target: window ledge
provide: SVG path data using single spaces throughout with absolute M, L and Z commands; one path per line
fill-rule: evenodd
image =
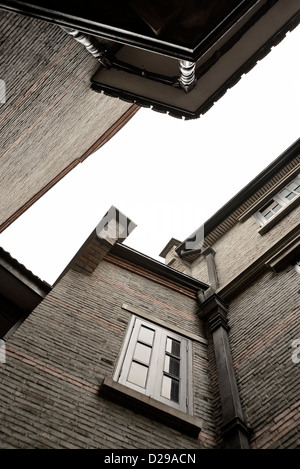
M 299 204 L 300 200 L 300 195 L 299 195 L 295 198 L 287 205 L 274 216 L 264 225 L 258 230 L 259 235 L 263 235 L 267 232 L 285 216 L 289 213 Z
M 276 272 L 278 272 L 294 261 L 300 254 L 300 235 L 299 235 L 286 245 L 278 252 L 266 261 L 266 265 L 271 269 Z
M 100 386 L 99 395 L 119 404 L 123 405 L 133 410 L 149 417 L 193 437 L 198 437 L 201 427 L 201 423 L 199 418 L 184 413 L 158 401 L 153 399 L 114 381 L 106 376 Z

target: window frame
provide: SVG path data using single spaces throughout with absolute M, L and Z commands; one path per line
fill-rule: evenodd
M 132 315 L 130 320 L 125 338 L 113 377 L 114 381 L 124 386 L 154 399 L 173 408 L 193 416 L 192 369 L 192 341 L 186 337 L 178 333 L 140 317 Z M 146 385 L 147 386 L 143 387 L 128 381 L 128 374 L 132 362 L 140 328 L 142 326 L 147 327 L 155 331 L 154 337 L 153 348 L 151 355 Z M 164 367 L 165 353 L 164 344 L 166 343 L 167 337 L 169 337 L 180 342 L 180 366 L 179 389 L 179 403 L 161 395 L 161 389 L 164 373 Z
M 272 196 L 253 216 L 262 228 L 263 227 L 273 220 L 283 212 L 285 208 L 289 206 L 296 200 L 300 198 L 300 192 L 295 192 L 287 187 L 292 183 L 298 183 L 300 186 L 300 172 L 299 174 L 279 189 L 277 193 Z M 266 218 L 263 213 L 268 207 L 272 205 L 273 202 L 279 204 L 281 208 L 277 212 L 273 212 L 273 214 L 270 218 Z M 295 198 L 289 199 L 281 194 L 281 192 L 286 189 L 295 194 Z M 269 210 L 272 211 L 272 209 Z

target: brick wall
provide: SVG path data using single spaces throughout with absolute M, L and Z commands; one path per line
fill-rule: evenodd
M 0 79 L 5 81 L 6 89 L 6 102 L 0 105 L 1 146 L 0 161 L 1 200 L 0 205 L 0 226 L 14 213 L 41 190 L 61 172 L 88 151 L 94 144 L 125 112 L 131 108 L 130 104 L 93 92 L 90 88 L 90 79 L 99 67 L 97 60 L 81 45 L 56 25 L 1 10 L 0 23 L 1 36 L 0 51 Z
M 255 430 L 250 442 L 252 448 L 293 448 L 300 447 L 299 427 L 300 423 L 299 415 L 300 397 L 299 382 L 300 376 L 300 364 L 292 362 L 292 341 L 300 337 L 300 327 L 299 314 L 300 277 L 291 265 L 283 271 L 277 274 L 269 272 L 263 274 L 248 288 L 242 292 L 229 305 L 230 343 L 246 422 Z
M 276 191 L 272 185 L 281 183 L 287 169 L 283 167 L 281 174 L 277 175 L 255 194 L 255 201 L 248 200 L 233 213 L 228 213 L 226 220 L 215 228 L 216 240 L 211 233 L 211 245 L 215 253 L 214 257 L 219 283 L 217 293 L 229 306 L 229 340 L 245 421 L 253 430 L 250 440 L 250 448 L 300 448 L 299 419 L 300 391 L 299 392 L 300 364 L 292 362 L 293 349 L 292 342 L 300 337 L 300 277 L 292 265 L 299 250 L 298 246 L 300 205 L 295 205 L 266 232 L 259 234 L 260 227 L 252 215 L 246 215 L 245 210 L 251 210 L 252 204 L 259 201 L 266 191 Z M 215 356 L 211 337 L 208 331 L 207 336 L 213 400 L 214 418 L 216 426 L 216 440 L 218 447 L 223 447 L 222 428 L 223 423 Z M 190 258 L 191 275 L 209 284 L 207 265 L 204 256 L 195 256 Z M 180 268 L 180 260 L 174 250 L 166 257 L 168 262 L 183 270 L 184 264 Z M 270 269 L 269 260 L 273 258 L 275 265 L 281 255 L 283 259 L 290 251 L 290 255 L 280 267 L 276 264 L 276 272 Z M 237 221 L 241 215 L 244 221 Z M 296 160 L 290 164 L 296 165 Z
M 193 342 L 194 413 L 202 420 L 203 424 L 199 439 L 188 436 L 166 425 L 156 422 L 122 406 L 108 401 L 98 395 L 99 385 L 105 376 L 112 377 L 131 314 L 121 307 L 123 303 L 131 305 L 154 317 L 204 338 L 205 332 L 196 314 L 197 304 L 192 294 L 184 294 L 172 287 L 128 270 L 106 260 L 102 262 L 92 275 L 86 276 L 72 270 L 67 273 L 46 298 L 7 342 L 7 363 L 0 366 L 0 387 L 1 391 L 0 414 L 0 447 L 31 448 L 103 448 L 107 449 L 136 448 L 196 449 L 215 447 L 215 431 L 210 384 L 210 372 L 206 344 Z
M 238 223 L 233 227 L 212 246 L 216 253 L 215 260 L 219 282 L 221 287 L 233 279 L 261 255 L 270 248 L 294 227 L 298 226 L 300 214 L 300 205 L 299 205 L 274 226 L 271 230 L 262 235 L 258 233 L 260 227 L 252 216 L 247 219 L 244 223 Z M 193 276 L 207 282 L 207 272 L 205 259 L 201 258 L 195 261 L 192 265 L 192 272 Z

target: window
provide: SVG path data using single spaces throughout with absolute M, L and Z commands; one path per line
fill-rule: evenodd
M 177 409 L 187 413 L 192 414 L 191 378 L 190 374 L 191 366 L 191 341 L 186 338 L 143 319 L 133 316 L 119 361 L 114 378 L 117 382 Z
M 294 180 L 289 183 L 282 189 L 257 212 L 254 216 L 261 226 L 265 225 L 265 224 L 279 212 L 291 203 L 300 193 L 300 173 Z

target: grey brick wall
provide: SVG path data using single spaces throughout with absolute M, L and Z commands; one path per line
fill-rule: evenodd
M 99 67 L 99 63 L 82 45 L 78 43 L 58 26 L 38 20 L 1 10 L 0 23 L 0 79 L 4 81 L 6 86 L 6 100 L 0 107 L 1 147 L 0 152 L 0 180 L 1 190 L 0 213 L 0 226 L 5 221 L 69 165 L 82 156 L 132 105 L 94 92 L 90 88 L 90 79 Z
M 219 282 L 221 287 L 233 279 L 262 254 L 269 249 L 295 226 L 299 224 L 300 208 L 300 204 L 292 212 L 287 215 L 280 221 L 269 231 L 261 236 L 258 231 L 260 227 L 252 216 L 247 219 L 244 223 L 238 223 L 223 236 L 212 246 L 216 253 L 215 260 Z M 198 278 L 205 282 L 208 282 L 206 263 L 205 259 L 201 258 L 197 259 L 192 265 L 192 275 L 196 278 Z
M 121 307 L 125 302 L 157 318 L 204 338 L 205 332 L 196 314 L 197 306 L 195 299 L 159 283 L 107 261 L 103 261 L 90 277 L 71 270 L 67 274 L 7 342 L 7 363 L 0 366 L 0 447 L 33 448 L 90 448 L 121 449 L 148 448 L 185 449 L 210 448 L 215 446 L 215 430 L 210 383 L 210 371 L 206 344 L 194 342 L 193 347 L 194 413 L 204 422 L 199 439 L 187 436 L 179 431 L 157 422 L 115 403 L 110 402 L 99 396 L 99 385 L 105 376 L 112 377 L 131 314 Z
M 300 323 L 299 319 L 300 307 L 300 277 L 291 265 L 283 271 L 277 274 L 269 272 L 264 273 L 254 283 L 231 302 L 229 307 L 230 343 L 244 412 L 247 423 L 253 428 L 254 434 L 250 442 L 252 448 L 300 448 L 300 421 L 299 417 L 300 395 L 299 381 L 300 377 L 300 364 L 292 362 L 292 341 L 300 337 Z

